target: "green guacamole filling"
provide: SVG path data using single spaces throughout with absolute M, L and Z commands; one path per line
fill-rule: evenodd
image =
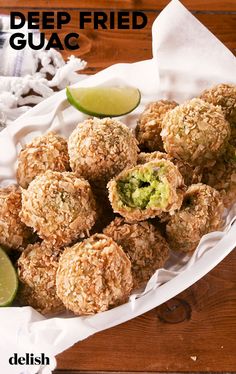
M 150 167 L 142 168 L 132 171 L 125 179 L 117 181 L 117 187 L 120 199 L 122 204 L 132 208 L 136 208 L 143 209 L 156 207 L 163 208 L 167 205 L 169 197 L 169 185 L 164 177 L 165 171 L 165 167 L 161 166 L 155 167 Z

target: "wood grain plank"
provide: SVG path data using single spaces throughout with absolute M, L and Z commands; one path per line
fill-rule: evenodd
M 236 279 L 235 274 L 236 250 L 219 265 L 205 277 L 188 289 L 164 305 L 126 323 L 95 335 L 77 344 L 69 350 L 58 356 L 58 369 L 66 370 L 95 371 L 113 371 L 176 372 L 208 372 L 235 371 L 236 365 L 236 352 L 235 348 L 236 326 L 235 310 L 236 304 Z M 191 357 L 196 357 L 196 362 Z
M 169 0 L 110 0 L 89 0 L 91 1 L 85 0 L 70 0 L 68 3 L 63 0 L 40 0 L 37 5 L 35 1 L 29 0 L 24 0 L 24 2 L 21 0 L 8 0 L 7 6 L 17 7 L 21 7 L 34 8 L 35 6 L 39 6 L 43 8 L 48 8 L 50 9 L 55 7 L 63 9 L 73 8 L 102 9 L 131 9 L 154 10 L 159 10 L 164 8 L 169 2 Z M 215 11 L 236 11 L 236 4 L 235 0 L 221 1 L 223 0 L 210 0 L 206 1 L 202 0 L 182 0 L 182 2 L 188 9 L 192 10 Z M 4 8 L 6 4 L 5 0 L 0 0 L 0 7 Z
M 71 21 L 69 25 L 65 25 L 62 30 L 57 30 L 61 40 L 64 40 L 65 35 L 71 31 L 80 33 L 79 41 L 80 49 L 74 51 L 66 50 L 62 51 L 63 58 L 66 58 L 72 54 L 89 62 L 85 73 L 92 74 L 113 64 L 123 62 L 128 62 L 128 63 L 151 58 L 152 54 L 151 47 L 151 27 L 153 22 L 157 16 L 159 12 L 148 12 L 148 26 L 141 30 L 94 30 L 92 25 L 87 26 L 85 30 L 78 30 L 79 18 L 78 11 L 71 11 Z M 212 32 L 236 55 L 236 14 L 197 14 L 197 18 Z M 9 14 L 11 8 L 5 8 L 2 13 Z M 48 39 L 51 34 L 51 30 L 46 30 L 46 35 Z M 27 16 L 27 10 L 23 8 L 22 12 Z

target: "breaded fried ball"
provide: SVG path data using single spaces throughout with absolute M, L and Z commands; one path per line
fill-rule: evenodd
M 96 234 L 81 242 L 76 244 L 72 247 L 66 248 L 60 258 L 56 280 L 57 290 L 57 294 L 67 308 L 78 315 L 83 315 L 92 314 L 105 311 L 113 306 L 126 302 L 133 286 L 130 261 L 120 246 L 110 238 L 102 234 Z
M 61 172 L 70 170 L 67 142 L 64 138 L 52 132 L 51 132 L 41 136 L 37 137 L 30 143 L 25 146 L 21 151 L 18 158 L 17 179 L 21 187 L 27 188 L 30 182 L 38 175 L 42 174 L 48 170 L 59 171 Z
M 146 153 L 142 152 L 138 155 L 138 159 L 137 163 L 140 164 L 144 164 L 151 161 L 163 159 L 168 160 L 175 164 L 180 172 L 184 179 L 184 183 L 188 186 L 192 184 L 201 182 L 202 176 L 202 171 L 200 167 L 198 166 L 193 166 L 188 164 L 188 163 L 178 159 L 173 158 L 169 154 L 157 151 L 156 152 Z
M 165 115 L 168 111 L 174 108 L 178 105 L 175 101 L 163 100 L 158 100 L 160 101 L 150 103 L 145 109 L 141 115 L 138 121 L 137 126 L 135 130 L 137 139 L 139 143 L 140 149 L 145 150 L 152 151 L 163 150 L 163 144 L 162 139 L 160 135 L 162 128 L 162 122 Z
M 2 245 L 12 249 L 18 249 L 28 244 L 28 242 L 32 235 L 32 230 L 27 227 L 21 220 L 19 216 L 21 208 L 21 193 L 20 188 L 14 185 L 4 188 L 0 188 L 0 245 Z
M 27 190 L 22 190 L 22 203 L 21 218 L 24 223 L 34 229 L 42 239 L 53 244 L 62 245 L 66 245 L 89 232 L 96 220 L 96 204 L 89 183 L 83 179 L 77 178 L 73 173 L 65 172 L 61 173 L 53 171 L 47 171 L 46 173 L 36 177 L 30 184 Z
M 215 86 L 205 90 L 204 91 L 200 96 L 201 99 L 205 101 L 214 105 L 220 105 L 226 118 L 229 122 L 235 122 L 236 124 L 236 85 L 230 84 L 219 84 Z
M 204 184 L 200 183 L 189 187 L 185 195 L 182 207 L 176 214 L 171 217 L 166 227 L 167 239 L 171 249 L 180 252 L 191 252 L 195 250 L 202 236 L 210 232 L 218 230 L 223 226 L 222 216 L 224 207 L 219 192 L 213 188 Z
M 213 168 L 208 168 L 204 169 L 203 176 L 203 182 L 213 187 L 220 192 L 221 196 L 222 196 L 225 207 L 229 208 L 232 204 L 236 202 L 236 150 L 234 146 L 229 146 L 225 154 L 220 158 L 217 161 Z
M 211 88 L 205 90 L 200 96 L 200 98 L 207 102 L 217 105 L 221 106 L 226 119 L 228 120 L 231 126 L 231 135 L 229 141 L 232 145 L 236 146 L 236 85 L 230 84 L 219 84 Z
M 18 274 L 20 282 L 19 293 L 18 291 L 17 299 L 21 305 L 29 305 L 38 311 L 43 314 L 51 314 L 59 312 L 65 309 L 61 300 L 57 297 L 56 290 L 56 274 L 58 266 L 58 262 L 60 254 L 59 250 L 45 245 L 45 243 L 36 243 L 36 244 L 28 246 L 21 255 L 18 261 Z
M 165 151 L 175 158 L 180 159 L 192 165 L 204 165 L 209 164 L 224 152 L 230 136 L 230 127 L 229 123 L 225 118 L 221 108 L 219 106 L 215 106 L 200 99 L 192 99 L 170 111 L 166 115 L 163 120 L 163 129 L 161 133 Z
M 138 151 L 137 142 L 134 136 L 127 126 L 115 119 L 109 118 L 100 119 L 96 118 L 88 119 L 78 125 L 69 138 L 68 146 L 70 159 L 70 164 L 72 169 L 76 174 L 77 176 L 81 176 L 90 181 L 93 182 L 105 185 L 113 177 L 127 167 L 131 167 L 136 164 Z
M 138 288 L 144 286 L 146 282 L 150 279 L 157 269 L 162 268 L 169 256 L 169 247 L 166 241 L 156 227 L 147 221 L 132 223 L 128 223 L 122 218 L 117 217 L 103 230 L 104 234 L 110 237 L 121 246 L 131 261 L 131 267 L 133 278 L 134 288 Z
M 168 160 L 161 159 L 149 162 L 143 165 L 138 165 L 131 169 L 123 171 L 115 178 L 108 183 L 109 197 L 114 212 L 123 216 L 128 222 L 140 221 L 157 216 L 159 216 L 164 212 L 168 212 L 172 214 L 181 207 L 185 187 L 182 176 L 176 166 Z

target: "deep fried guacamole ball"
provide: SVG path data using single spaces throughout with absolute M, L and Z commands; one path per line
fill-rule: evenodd
M 137 139 L 139 143 L 139 147 L 143 150 L 154 151 L 158 151 L 156 150 L 163 151 L 163 144 L 162 139 L 160 135 L 162 128 L 162 122 L 165 115 L 168 111 L 174 108 L 178 105 L 175 101 L 163 100 L 158 101 L 150 103 L 145 109 L 141 115 L 138 121 L 135 131 Z
M 12 185 L 4 188 L 0 188 L 0 244 L 11 249 L 18 249 L 27 245 L 32 235 L 32 230 L 25 225 L 20 219 L 21 201 L 21 192 L 19 187 Z
M 214 167 L 210 168 L 205 168 L 203 172 L 203 182 L 213 187 L 220 192 L 224 204 L 226 208 L 229 208 L 232 204 L 236 202 L 236 148 L 230 145 L 227 149 L 226 153 L 218 159 Z
M 230 84 L 219 84 L 215 86 L 205 90 L 200 96 L 201 99 L 212 104 L 221 106 L 226 119 L 228 120 L 231 126 L 231 135 L 229 140 L 232 145 L 236 146 L 236 85 Z
M 104 234 L 110 237 L 123 248 L 124 251 L 130 259 L 134 285 L 134 288 L 138 288 L 144 286 L 146 282 L 150 279 L 157 269 L 162 268 L 169 256 L 169 247 L 166 241 L 156 227 L 147 221 L 132 223 L 128 223 L 122 218 L 117 217 L 103 230 Z
M 58 261 L 61 253 L 60 250 L 53 248 L 42 243 L 36 243 L 36 244 L 28 246 L 21 255 L 18 261 L 18 273 L 20 284 L 17 299 L 21 305 L 29 305 L 38 311 L 43 314 L 53 314 L 61 311 L 65 309 L 61 300 L 57 297 L 56 290 L 56 274 L 58 266 Z
M 67 142 L 64 138 L 52 132 L 51 132 L 41 136 L 37 137 L 30 143 L 25 146 L 21 151 L 18 158 L 17 179 L 21 187 L 27 188 L 29 184 L 36 176 L 44 173 L 45 171 L 50 170 L 58 171 L 62 172 L 70 170 Z
M 86 120 L 82 123 L 79 123 L 76 128 L 69 137 L 68 146 L 71 167 L 77 176 L 81 176 L 93 183 L 106 185 L 109 180 L 124 169 L 134 166 L 137 160 L 138 150 L 137 142 L 131 131 L 127 126 L 115 119 L 109 118 L 100 119 L 96 118 Z
M 76 244 L 70 248 L 66 248 L 60 258 L 56 279 L 57 290 L 57 294 L 67 308 L 78 315 L 82 315 L 93 314 L 104 311 L 112 307 L 126 302 L 132 289 L 133 284 L 130 261 L 122 249 L 113 239 L 102 234 L 96 234 L 81 242 Z
M 219 84 L 215 86 L 205 90 L 200 96 L 201 99 L 205 101 L 214 105 L 220 105 L 226 118 L 229 122 L 235 122 L 236 124 L 236 85 L 230 84 Z
M 177 107 L 167 113 L 163 120 L 163 129 L 161 133 L 165 151 L 175 158 L 180 159 L 192 165 L 201 165 L 212 164 L 218 156 L 224 152 L 230 136 L 230 124 L 225 118 L 223 113 L 221 107 L 206 102 L 200 99 L 192 99 Z
M 123 171 L 115 178 L 108 183 L 109 197 L 114 212 L 121 215 L 128 221 L 140 221 L 160 215 L 164 212 L 174 213 L 174 211 L 179 209 L 182 203 L 185 185 L 184 186 L 183 178 L 178 169 L 173 163 L 167 160 L 162 159 L 149 162 L 143 165 L 139 165 L 131 169 Z
M 162 152 L 157 151 L 155 152 L 148 153 L 142 152 L 138 155 L 138 159 L 137 163 L 140 164 L 144 164 L 151 161 L 163 159 L 171 161 L 175 165 L 177 166 L 179 171 L 183 177 L 184 179 L 184 183 L 188 186 L 194 183 L 196 183 L 201 182 L 202 176 L 202 170 L 203 169 L 198 166 L 193 166 L 188 163 L 178 159 L 172 158 L 169 154 Z
M 219 192 L 213 188 L 204 184 L 201 183 L 195 184 L 189 187 L 184 197 L 183 205 L 179 211 L 169 219 L 169 221 L 166 226 L 167 240 L 172 250 L 180 252 L 191 252 L 195 250 L 202 236 L 210 232 L 218 230 L 222 227 L 223 222 L 222 217 L 224 207 Z
M 62 173 L 51 171 L 47 171 L 46 173 L 36 177 L 30 184 L 27 190 L 22 190 L 22 208 L 20 216 L 23 222 L 34 229 L 42 239 L 49 243 L 53 243 L 59 246 L 69 244 L 80 237 L 89 233 L 96 220 L 96 205 L 90 185 L 86 180 L 77 178 L 73 173 L 66 172 Z

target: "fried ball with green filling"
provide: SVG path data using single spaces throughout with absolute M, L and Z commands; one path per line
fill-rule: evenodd
M 198 166 L 193 166 L 188 164 L 188 163 L 178 159 L 176 159 L 167 154 L 162 152 L 156 151 L 157 152 L 146 153 L 142 152 L 138 155 L 138 159 L 137 163 L 140 164 L 144 164 L 151 161 L 163 159 L 168 160 L 174 163 L 177 167 L 184 179 L 185 184 L 188 186 L 192 184 L 201 182 L 202 176 L 202 171 L 200 167 Z
M 180 210 L 170 218 L 166 226 L 167 240 L 172 250 L 180 252 L 191 252 L 195 250 L 202 236 L 210 232 L 221 229 L 223 223 L 222 216 L 224 208 L 222 200 L 219 192 L 213 188 L 200 182 L 199 184 L 195 184 L 189 187 L 185 194 L 183 204 Z
M 21 305 L 29 305 L 44 315 L 57 313 L 64 310 L 65 308 L 63 304 L 56 294 L 56 274 L 58 266 L 58 263 L 61 252 L 60 250 L 54 247 L 48 246 L 43 242 L 28 246 L 21 255 L 17 264 L 20 283 L 17 299 Z
M 89 233 L 96 220 L 96 205 L 89 182 L 78 178 L 73 173 L 65 172 L 61 173 L 53 171 L 47 171 L 46 173 L 38 176 L 31 182 L 27 190 L 22 190 L 22 209 L 20 215 L 23 222 L 27 225 L 31 227 L 37 232 L 39 236 L 47 242 L 59 245 L 57 246 L 69 244 L 80 237 Z
M 14 185 L 12 185 L 4 188 L 0 188 L 0 245 L 1 245 L 10 249 L 18 249 L 21 247 L 25 247 L 29 242 L 32 236 L 32 230 L 25 225 L 21 220 L 19 215 L 21 210 L 21 189 Z
M 150 103 L 145 109 L 141 115 L 138 121 L 135 131 L 137 139 L 139 143 L 139 147 L 143 150 L 154 151 L 160 150 L 161 152 L 163 149 L 163 144 L 162 139 L 160 135 L 162 128 L 162 122 L 165 115 L 168 111 L 174 108 L 178 105 L 175 101 L 163 100 L 158 101 Z
M 139 165 L 131 169 L 123 171 L 115 178 L 108 183 L 109 197 L 113 210 L 121 215 L 128 221 L 140 221 L 160 215 L 164 212 L 168 212 L 172 214 L 181 207 L 185 186 L 183 180 L 183 178 L 178 169 L 171 161 L 162 159 L 149 162 L 143 165 Z
M 77 315 L 87 315 L 105 311 L 112 307 L 126 302 L 132 289 L 133 284 L 130 261 L 120 246 L 111 238 L 102 234 L 96 234 L 69 248 L 66 248 L 60 258 L 56 278 L 57 294 L 67 308 L 72 311 Z
M 21 187 L 27 188 L 29 184 L 37 175 L 42 174 L 46 171 L 49 170 L 59 171 L 62 172 L 70 170 L 68 150 L 67 143 L 66 139 L 52 132 L 38 137 L 24 147 L 21 151 L 18 158 L 17 179 Z
M 203 172 L 203 182 L 213 187 L 220 192 L 221 196 L 222 196 L 225 207 L 229 208 L 232 204 L 236 202 L 236 150 L 234 146 L 229 146 L 225 154 L 220 158 L 217 161 L 213 168 L 205 168 Z
M 108 181 L 124 169 L 134 166 L 137 162 L 138 148 L 136 139 L 129 128 L 118 120 L 109 118 L 100 119 L 96 118 L 86 120 L 82 123 L 79 123 L 76 128 L 69 137 L 68 146 L 71 167 L 77 176 L 81 176 L 90 181 L 101 186 L 103 183 L 104 187 Z
M 123 248 L 124 251 L 130 259 L 134 285 L 134 288 L 138 288 L 144 286 L 146 282 L 150 279 L 157 269 L 162 268 L 169 256 L 169 247 L 166 241 L 156 227 L 147 221 L 132 223 L 128 223 L 122 218 L 117 217 L 103 230 L 104 234 L 110 237 Z
M 192 165 L 209 165 L 214 163 L 215 159 L 225 151 L 230 135 L 230 124 L 225 118 L 221 107 L 212 104 L 199 99 L 192 99 L 168 112 L 163 119 L 163 129 L 161 133 L 165 151 L 175 158 L 180 159 Z

